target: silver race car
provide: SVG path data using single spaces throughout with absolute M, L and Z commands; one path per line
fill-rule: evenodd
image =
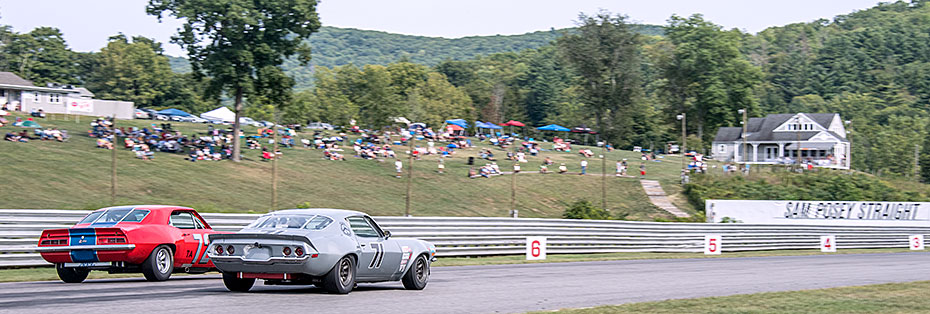
M 210 236 L 209 257 L 223 274 L 224 285 L 230 290 L 242 292 L 250 290 L 256 279 L 263 279 L 266 284 L 316 285 L 330 292 L 343 294 L 351 292 L 357 282 L 402 281 L 406 289 L 420 290 L 426 287 L 430 273 L 430 263 L 435 260 L 435 246 L 425 241 L 408 238 L 392 238 L 389 231 L 382 230 L 374 220 L 364 213 L 354 211 L 330 209 L 293 209 L 273 212 L 262 216 L 236 234 L 216 234 Z

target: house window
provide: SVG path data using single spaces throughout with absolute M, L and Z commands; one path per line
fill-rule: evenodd
M 35 92 L 33 93 L 34 97 L 34 102 L 40 102 L 41 100 L 41 93 L 39 92 Z
M 52 103 L 57 104 L 61 103 L 61 94 L 55 93 L 50 93 L 49 96 L 49 103 Z
M 719 145 L 718 146 L 718 153 L 725 153 L 726 151 L 726 145 L 722 144 L 721 144 Z

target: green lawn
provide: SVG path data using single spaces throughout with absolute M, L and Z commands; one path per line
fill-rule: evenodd
M 44 126 L 69 130 L 73 139 L 65 143 L 34 141 L 23 143 L 0 141 L 1 180 L 0 206 L 8 208 L 93 209 L 109 205 L 111 151 L 95 148 L 94 139 L 86 136 L 91 118 L 69 116 L 66 121 L 60 116 L 36 120 Z M 258 160 L 259 150 L 244 150 L 245 160 L 241 163 L 204 161 L 192 163 L 179 154 L 156 153 L 154 161 L 137 160 L 132 152 L 120 149 L 118 153 L 118 204 L 169 204 L 184 205 L 211 212 L 264 212 L 270 208 L 271 180 L 271 163 Z M 361 210 L 374 215 L 403 215 L 406 180 L 393 178 L 393 162 L 364 160 L 349 156 L 346 162 L 323 161 L 321 150 L 285 149 L 279 164 L 279 208 L 290 208 L 306 202 L 311 206 Z M 485 179 L 467 179 L 466 157 L 477 155 L 478 149 L 460 150 L 452 159 L 446 161 L 446 174 L 436 174 L 436 157 L 428 156 L 415 164 L 411 214 L 418 216 L 506 216 L 510 208 L 510 177 L 502 176 Z M 525 173 L 517 176 L 517 205 L 521 217 L 559 217 L 568 202 L 583 198 L 600 205 L 601 177 L 589 176 Z M 617 178 L 612 176 L 608 178 L 608 206 L 613 212 L 629 214 L 627 219 L 640 220 L 668 219 L 670 215 L 654 207 L 643 192 L 637 178 Z M 648 178 L 657 179 L 674 191 L 681 159 L 669 157 L 660 162 L 647 162 Z M 566 162 L 572 172 L 578 172 L 580 159 L 578 154 L 546 152 L 524 165 L 524 170 L 536 170 L 545 155 L 557 162 Z M 633 172 L 639 166 L 638 153 L 614 151 L 607 155 L 608 174 L 612 174 L 616 159 L 629 158 Z M 171 123 L 185 134 L 206 131 L 206 124 Z M 142 127 L 158 121 L 144 120 L 119 121 L 117 125 Z M 590 160 L 589 173 L 600 173 L 601 161 Z M 21 129 L 7 126 L 0 128 L 2 133 Z M 676 202 L 687 211 L 694 212 L 685 202 Z M 509 170 L 510 162 L 499 162 L 504 170 Z M 254 128 L 246 127 L 246 135 L 254 134 Z M 503 157 L 507 152 L 498 149 L 498 156 Z
M 926 297 L 930 284 L 929 280 L 919 282 L 885 284 L 798 291 L 764 293 L 718 297 L 660 301 L 579 309 L 539 312 L 539 313 L 590 314 L 614 313 L 825 313 L 930 313 L 930 300 Z

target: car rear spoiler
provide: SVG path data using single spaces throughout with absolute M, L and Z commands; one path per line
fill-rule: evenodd
M 211 242 L 218 240 L 259 240 L 263 239 L 268 240 L 279 240 L 303 242 L 316 249 L 310 241 L 305 236 L 289 235 L 279 234 L 257 233 L 234 233 L 230 234 L 211 234 L 210 237 Z

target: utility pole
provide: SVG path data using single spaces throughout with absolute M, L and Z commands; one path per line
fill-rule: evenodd
M 919 176 L 919 147 L 920 149 L 919 144 L 915 144 L 914 159 L 914 177 L 916 181 L 920 181 Z
M 272 188 L 271 203 L 271 211 L 275 211 L 277 208 L 277 163 L 278 157 L 277 152 L 278 144 L 277 121 L 276 112 L 274 109 L 272 112 L 272 119 L 273 127 L 272 125 L 273 135 L 272 152 L 271 152 L 273 159 L 272 159 L 271 184 Z
M 799 118 L 797 115 L 795 118 L 795 123 L 796 131 L 795 129 L 796 137 L 796 154 L 795 152 L 796 162 L 797 168 L 800 169 L 801 165 L 801 154 L 800 133 L 801 127 Z
M 748 150 L 746 144 L 748 125 L 747 118 L 748 110 L 745 108 L 737 110 L 739 111 L 737 112 L 742 114 L 742 135 L 741 133 L 742 141 L 742 152 L 743 165 L 744 170 L 748 161 Z
M 114 113 L 111 120 L 112 136 L 111 168 L 111 205 L 116 205 L 117 183 L 117 156 L 118 138 L 116 130 L 116 114 Z
M 682 144 L 680 150 L 682 155 L 681 160 L 681 168 L 685 170 L 686 138 L 686 113 L 683 112 L 675 117 L 682 122 L 681 126 L 682 134 Z
M 411 200 L 412 184 L 412 166 L 414 158 L 413 157 L 414 148 L 415 132 L 408 130 L 410 133 L 410 137 L 408 140 L 409 152 L 407 170 L 406 198 L 405 199 L 405 217 L 409 217 L 410 215 Z
M 607 138 L 605 133 L 605 138 L 602 144 L 602 153 L 601 157 L 602 161 L 602 202 L 602 208 L 608 211 L 606 197 L 607 197 L 606 178 L 607 178 L 606 173 L 606 159 L 607 151 L 606 147 L 608 142 L 607 143 Z

